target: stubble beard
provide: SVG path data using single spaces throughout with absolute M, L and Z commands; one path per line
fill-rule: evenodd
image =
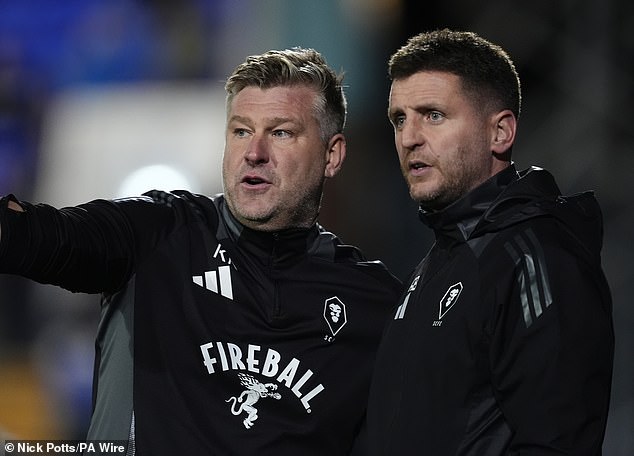
M 418 202 L 423 209 L 434 211 L 438 211 L 443 209 L 457 201 L 483 182 L 488 178 L 487 171 L 483 161 L 465 159 L 471 154 L 478 153 L 471 149 L 460 148 L 455 159 L 444 164 L 436 170 L 440 175 L 440 181 L 438 185 L 426 191 L 420 192 L 416 192 L 415 185 L 410 183 L 410 194 L 412 198 Z
M 305 186 L 285 197 L 281 195 L 272 198 L 268 195 L 253 195 L 254 199 L 262 197 L 262 202 L 251 207 L 247 204 L 243 204 L 243 200 L 250 197 L 237 189 L 225 189 L 225 198 L 232 213 L 242 224 L 251 228 L 266 231 L 276 231 L 291 228 L 307 228 L 314 223 L 320 208 L 322 190 L 321 186 L 311 191 L 309 186 Z

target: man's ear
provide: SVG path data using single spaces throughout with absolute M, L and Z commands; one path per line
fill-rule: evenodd
M 344 134 L 336 134 L 330 139 L 326 153 L 326 164 L 324 172 L 325 177 L 332 178 L 338 173 L 342 166 L 346 155 L 346 142 Z
M 511 110 L 502 110 L 491 117 L 491 149 L 495 156 L 501 156 L 509 152 L 514 142 L 516 133 L 517 121 L 515 116 Z

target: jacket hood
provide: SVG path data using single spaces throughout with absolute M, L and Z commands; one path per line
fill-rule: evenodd
M 420 217 L 423 222 L 433 229 L 437 237 L 447 237 L 460 241 L 464 241 L 506 228 L 532 218 L 546 216 L 554 217 L 586 248 L 595 253 L 601 249 L 603 231 L 601 211 L 592 191 L 564 197 L 550 172 L 536 166 L 519 172 L 511 165 L 448 207 L 438 212 L 427 212 L 421 209 Z

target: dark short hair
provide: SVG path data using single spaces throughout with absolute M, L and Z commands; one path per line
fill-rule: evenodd
M 321 126 L 322 139 L 326 142 L 337 133 L 342 133 L 345 125 L 347 109 L 347 103 L 342 84 L 343 74 L 338 74 L 328 66 L 323 56 L 313 49 L 296 48 L 281 50 L 272 50 L 259 55 L 250 56 L 236 68 L 227 80 L 225 87 L 227 94 L 227 106 L 229 106 L 234 96 L 247 86 L 254 86 L 264 89 L 281 86 L 304 85 L 315 88 L 321 96 L 316 107 L 316 116 Z
M 478 104 L 495 109 L 509 109 L 519 118 L 521 107 L 521 92 L 519 76 L 510 57 L 501 47 L 486 40 L 475 33 L 444 29 L 428 32 L 424 32 L 410 38 L 407 43 L 395 52 L 389 60 L 388 72 L 391 80 L 406 78 L 421 71 L 438 71 L 451 73 L 460 77 L 465 90 L 472 94 Z

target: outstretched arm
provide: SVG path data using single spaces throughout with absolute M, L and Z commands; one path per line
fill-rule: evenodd
M 48 205 L 19 202 L 12 196 L 0 199 L 0 272 L 21 275 L 39 282 L 57 285 L 72 291 L 95 293 L 114 291 L 123 286 L 130 276 L 140 253 L 155 243 L 160 233 L 171 226 L 171 211 L 163 206 L 153 204 L 150 198 L 141 198 L 119 202 L 98 200 L 77 206 L 57 209 Z

